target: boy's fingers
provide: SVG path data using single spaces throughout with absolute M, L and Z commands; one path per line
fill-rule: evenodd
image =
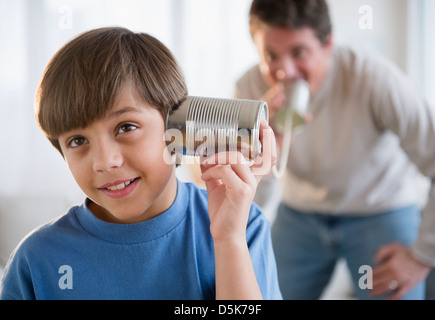
M 259 137 L 263 147 L 266 143 L 266 147 L 268 144 L 270 148 L 270 152 L 271 162 L 274 164 L 276 161 L 277 157 L 276 138 L 273 129 L 267 124 L 266 120 L 263 119 L 260 124 L 260 133 Z M 264 153 L 264 150 L 262 150 L 262 153 Z
M 260 177 L 268 174 L 273 166 L 276 162 L 277 156 L 276 142 L 274 133 L 270 126 L 263 120 L 260 127 L 260 139 L 262 146 L 262 153 L 255 159 L 254 164 L 251 168 L 255 176 L 260 176 Z
M 267 175 L 270 171 L 273 165 L 275 165 L 277 157 L 277 153 L 275 136 L 271 128 L 263 118 L 260 124 L 260 129 L 259 136 L 262 147 L 262 153 L 255 159 L 254 164 L 251 163 L 244 158 L 241 152 L 234 151 L 217 153 L 210 156 L 210 157 L 201 159 L 201 172 L 204 173 L 213 167 L 220 165 L 229 165 L 235 172 L 238 177 L 246 183 L 253 183 L 253 175 L 255 179 L 255 183 L 258 183 L 262 176 Z M 204 176 L 205 180 L 208 176 Z
M 207 173 L 218 167 L 226 167 L 235 173 L 235 177 L 241 180 L 245 183 L 251 184 L 256 182 L 254 177 L 248 165 L 249 163 L 243 156 L 240 152 L 232 152 L 225 152 L 216 154 L 203 161 L 202 165 L 205 175 L 203 175 L 203 180 L 208 180 L 209 176 Z M 216 179 L 222 179 L 214 174 L 213 177 Z M 221 180 L 225 184 L 230 183 L 227 181 Z M 220 168 L 219 170 L 213 170 L 213 172 L 220 172 Z
M 232 169 L 228 166 L 216 166 L 207 170 L 201 177 L 205 181 L 207 186 L 212 188 L 223 184 L 230 189 L 234 189 L 238 190 L 241 184 L 240 179 Z

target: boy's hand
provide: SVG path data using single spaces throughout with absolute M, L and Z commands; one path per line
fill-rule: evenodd
M 243 157 L 241 152 L 232 152 L 217 154 L 207 159 L 201 164 L 202 178 L 205 182 L 208 193 L 208 208 L 210 219 L 210 230 L 214 241 L 216 288 L 216 299 L 233 300 L 261 299 L 262 297 L 256 278 L 249 252 L 246 236 L 246 231 L 249 214 L 257 186 L 262 174 L 267 174 L 276 160 L 276 147 L 272 129 L 263 121 L 260 128 L 260 138 L 263 148 L 262 153 L 259 157 L 260 161 L 251 166 Z
M 243 159 L 240 153 L 229 154 L 231 159 L 237 159 L 237 163 L 225 165 L 221 165 L 215 164 L 214 157 L 210 158 L 201 165 L 201 170 L 203 173 L 201 177 L 205 182 L 209 197 L 208 206 L 211 224 L 210 229 L 215 243 L 221 241 L 232 241 L 237 242 L 241 241 L 246 242 L 246 229 L 249 211 L 255 193 L 257 182 L 249 167 L 242 163 Z
M 201 165 L 202 178 L 204 181 L 208 192 L 209 200 L 208 206 L 211 223 L 211 232 L 215 242 L 224 241 L 241 241 L 246 242 L 246 229 L 250 207 L 253 201 L 257 185 L 262 176 L 269 173 L 276 160 L 276 148 L 275 141 L 272 129 L 263 121 L 260 127 L 260 140 L 263 147 L 263 151 L 253 165 L 249 165 L 240 152 L 230 152 L 217 154 L 203 161 Z

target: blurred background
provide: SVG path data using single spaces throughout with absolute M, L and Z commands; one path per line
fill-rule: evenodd
M 258 61 L 257 53 L 249 35 L 248 14 L 251 0 L 58 0 L 0 0 L 0 153 L 0 267 L 4 265 L 13 249 L 24 235 L 36 226 L 66 212 L 69 206 L 82 202 L 85 198 L 71 177 L 61 156 L 50 144 L 36 125 L 33 113 L 34 97 L 40 79 L 49 60 L 60 47 L 78 34 L 90 29 L 103 26 L 121 26 L 137 31 L 150 33 L 162 41 L 173 53 L 183 69 L 191 95 L 223 97 L 232 97 L 234 83 L 248 68 Z M 329 0 L 335 41 L 361 47 L 381 53 L 392 60 L 407 74 L 433 106 L 435 106 L 435 0 Z M 192 178 L 186 170 L 178 167 L 177 172 L 182 180 L 188 180 Z

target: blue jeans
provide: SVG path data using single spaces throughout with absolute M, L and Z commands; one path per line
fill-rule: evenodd
M 314 300 L 319 298 L 330 279 L 336 263 L 339 258 L 345 258 L 352 278 L 356 299 L 374 299 L 370 294 L 370 289 L 360 288 L 358 284 L 360 279 L 367 271 L 360 273 L 360 266 L 369 266 L 374 267 L 374 257 L 380 245 L 397 242 L 407 245 L 411 245 L 417 237 L 420 220 L 420 212 L 417 206 L 411 206 L 375 215 L 346 217 L 312 213 L 299 212 L 281 204 L 278 209 L 277 217 L 272 227 L 272 239 L 277 263 L 279 283 L 284 299 Z M 424 281 L 409 292 L 403 299 L 419 300 L 424 298 Z M 385 299 L 385 296 L 377 299 Z

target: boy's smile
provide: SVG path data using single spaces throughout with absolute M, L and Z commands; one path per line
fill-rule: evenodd
M 131 193 L 137 185 L 139 181 L 139 177 L 133 179 L 129 179 L 125 181 L 118 181 L 110 183 L 105 184 L 105 185 L 98 188 L 108 196 L 112 198 L 121 198 L 125 197 Z
M 114 106 L 103 119 L 94 121 L 91 125 L 83 129 L 76 129 L 60 135 L 59 140 L 65 159 L 74 178 L 80 187 L 92 202 L 88 205 L 90 210 L 99 218 L 109 222 L 126 223 L 133 223 L 143 221 L 154 217 L 168 209 L 175 199 L 177 185 L 174 166 L 166 164 L 163 160 L 164 153 L 168 152 L 163 138 L 164 130 L 164 122 L 160 111 L 139 101 L 129 86 L 125 86 L 118 98 Z

